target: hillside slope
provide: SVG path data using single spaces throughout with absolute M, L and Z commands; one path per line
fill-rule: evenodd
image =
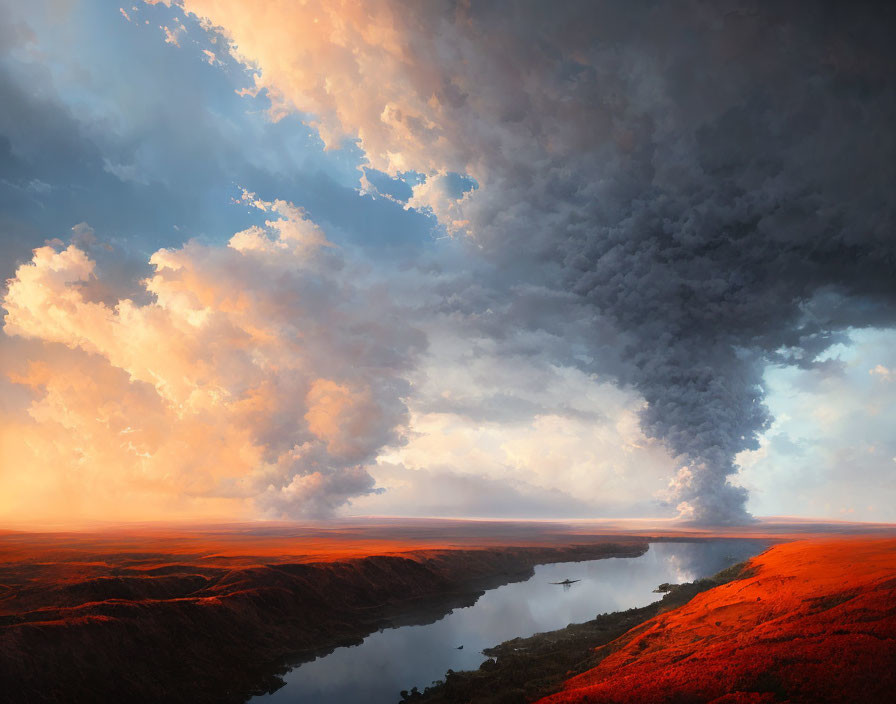
M 777 702 L 891 702 L 896 686 L 896 540 L 867 538 L 796 542 L 778 545 L 750 561 L 750 569 L 739 579 L 700 594 L 685 605 L 644 622 L 594 653 L 602 659 L 597 666 L 567 681 L 564 690 L 541 700 L 541 704 L 651 702 L 656 703 L 771 704 Z

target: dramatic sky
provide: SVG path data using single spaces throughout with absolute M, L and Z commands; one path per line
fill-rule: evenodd
M 103 0 L 0 0 L 0 307 L 0 517 L 11 520 L 320 518 L 339 514 L 525 517 L 674 517 L 724 524 L 767 514 L 896 521 L 896 132 L 896 17 L 890 3 L 752 2 L 518 2 L 359 0 L 175 0 L 118 6 Z

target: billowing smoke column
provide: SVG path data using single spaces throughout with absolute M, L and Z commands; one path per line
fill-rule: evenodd
M 359 139 L 372 167 L 394 175 L 413 169 L 427 178 L 415 188 L 410 207 L 430 208 L 449 230 L 471 235 L 487 256 L 500 263 L 501 281 L 516 280 L 575 293 L 627 341 L 618 361 L 589 361 L 592 370 L 607 369 L 642 393 L 648 404 L 642 420 L 646 433 L 665 442 L 684 467 L 671 484 L 681 514 L 706 523 L 746 520 L 745 492 L 729 483 L 737 453 L 754 446 L 770 419 L 762 401 L 762 369 L 768 362 L 813 366 L 819 354 L 850 327 L 894 323 L 894 129 L 894 8 L 880 3 L 612 3 L 329 2 L 304 6 L 271 1 L 265 14 L 238 1 L 184 0 L 185 9 L 206 19 L 231 41 L 233 55 L 255 68 L 257 88 L 267 90 L 278 118 L 294 110 L 310 114 L 330 145 L 346 134 Z M 460 196 L 450 186 L 454 172 L 474 178 L 479 188 Z

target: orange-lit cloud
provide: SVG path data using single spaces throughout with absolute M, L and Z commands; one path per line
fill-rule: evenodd
M 39 248 L 8 283 L 4 333 L 27 340 L 28 358 L 11 365 L 10 380 L 32 393 L 27 421 L 19 416 L 4 425 L 2 495 L 16 497 L 16 505 L 1 506 L 10 513 L 125 517 L 218 512 L 294 516 L 321 514 L 374 487 L 365 467 L 384 444 L 400 442 L 406 420 L 404 374 L 425 340 L 394 313 L 390 299 L 365 292 L 340 255 L 302 211 L 283 201 L 264 202 L 247 193 L 244 198 L 271 215 L 265 224 L 236 234 L 225 248 L 191 242 L 176 250 L 159 250 L 149 259 L 154 271 L 144 283 L 150 303 L 120 299 L 113 305 L 90 299 L 90 286 L 97 276 L 95 263 L 77 246 Z
M 514 82 L 514 66 L 509 59 L 499 65 L 484 65 L 462 6 L 457 7 L 457 17 L 435 22 L 437 31 L 416 21 L 414 14 L 427 12 L 423 7 L 410 12 L 385 0 L 344 0 L 303 3 L 277 0 L 261 3 L 212 0 L 184 0 L 178 4 L 227 39 L 232 56 L 253 71 L 252 95 L 263 91 L 271 101 L 270 116 L 277 120 L 294 113 L 305 114 L 328 148 L 338 148 L 346 138 L 358 139 L 370 167 L 392 174 L 413 170 L 427 175 L 416 187 L 409 206 L 434 211 L 448 229 L 465 232 L 470 224 L 464 212 L 465 200 L 445 191 L 443 180 L 449 172 L 467 174 L 483 184 L 490 179 L 492 153 L 483 152 L 479 133 L 488 129 L 480 118 L 502 111 L 525 92 L 525 81 Z M 531 147 L 531 134 L 509 132 L 505 125 L 501 129 L 499 150 L 521 154 Z M 473 90 L 484 82 L 501 84 L 507 95 Z M 419 60 L 434 52 L 447 58 L 445 62 Z

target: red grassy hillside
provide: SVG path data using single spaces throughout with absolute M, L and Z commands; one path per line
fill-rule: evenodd
M 840 539 L 823 541 L 803 541 L 779 545 L 750 561 L 749 576 L 700 594 L 684 606 L 651 619 L 602 649 L 607 655 L 598 666 L 568 681 L 564 690 L 542 700 L 542 704 L 577 702 L 623 703 L 638 702 L 674 703 L 711 702 L 717 704 L 791 702 L 892 702 L 896 688 L 896 539 Z

